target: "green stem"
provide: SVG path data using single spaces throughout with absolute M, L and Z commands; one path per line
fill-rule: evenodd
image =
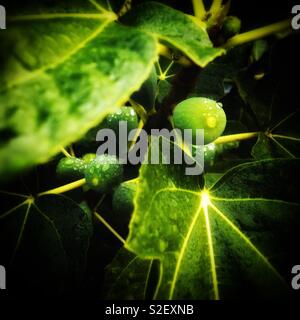
M 121 235 L 106 221 L 102 216 L 95 211 L 94 210 L 94 214 L 97 219 L 111 232 L 114 236 L 124 244 L 125 244 L 125 241 Z
M 221 9 L 222 5 L 222 0 L 213 0 L 212 4 L 209 11 L 212 13 L 218 12 Z
M 61 152 L 67 157 L 72 157 L 72 155 L 63 147 L 61 147 Z
M 286 30 L 290 28 L 290 20 L 288 19 L 283 21 L 282 21 L 263 27 L 259 28 L 243 33 L 237 35 L 231 38 L 227 41 L 223 47 L 228 48 L 240 45 L 249 42 L 263 38 L 272 34 L 278 33 Z
M 238 141 L 246 140 L 254 138 L 258 136 L 260 132 L 246 132 L 248 133 L 243 133 L 228 135 L 222 136 L 218 138 L 213 142 L 216 144 L 221 144 L 233 142 Z
M 98 202 L 94 208 L 94 211 L 96 211 L 101 205 L 106 196 L 106 194 L 103 194 Z
M 72 145 L 70 145 L 70 153 L 72 157 L 76 157 L 74 150 Z
M 205 15 L 206 13 L 205 7 L 203 1 L 204 0 L 192 0 L 193 8 L 195 17 L 196 17 L 201 20 Z
M 144 126 L 144 121 L 141 119 L 139 122 L 136 133 L 133 139 L 130 144 L 129 151 L 131 151 L 135 144 L 138 138 L 139 137 L 142 130 Z
M 138 115 L 142 120 L 145 124 L 147 121 L 148 115 L 147 117 L 147 112 L 144 107 L 132 99 L 130 98 L 129 97 L 129 101 L 132 107 Z
M 59 194 L 64 193 L 71 190 L 78 188 L 82 186 L 86 183 L 86 181 L 83 177 L 83 179 L 78 180 L 74 182 L 64 185 L 63 186 L 52 189 L 42 192 L 38 194 L 38 198 L 40 196 L 51 194 Z

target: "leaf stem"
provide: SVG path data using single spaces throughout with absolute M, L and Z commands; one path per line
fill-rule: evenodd
M 139 121 L 138 128 L 135 130 L 137 130 L 135 135 L 133 139 L 130 144 L 129 151 L 131 151 L 135 144 L 138 138 L 139 137 L 142 130 L 144 126 L 144 121 L 142 119 Z
M 38 194 L 38 197 L 45 195 L 52 194 L 59 194 L 64 193 L 71 190 L 78 188 L 82 186 L 86 183 L 86 181 L 83 177 L 83 179 L 78 180 L 74 182 L 61 186 L 56 188 L 45 191 Z
M 218 138 L 213 142 L 216 144 L 221 144 L 233 142 L 238 141 L 251 139 L 257 137 L 259 134 L 259 132 L 246 132 L 248 133 L 243 133 L 228 135 L 222 136 Z
M 61 151 L 65 156 L 70 158 L 71 157 L 73 156 L 63 147 L 61 147 Z
M 193 8 L 195 17 L 201 20 L 205 16 L 206 12 L 205 6 L 204 5 L 203 0 L 192 0 Z
M 113 234 L 116 238 L 122 242 L 122 244 L 125 244 L 125 239 L 110 225 L 100 214 L 95 211 L 94 210 L 94 214 L 97 219 Z
M 147 112 L 144 107 L 132 99 L 130 97 L 129 101 L 132 107 L 138 115 L 142 120 L 145 124 L 147 121 Z
M 72 157 L 76 157 L 74 150 L 72 145 L 70 145 L 69 150 L 70 148 L 70 153 Z
M 104 200 L 106 196 L 106 194 L 103 194 L 100 199 L 95 206 L 93 210 L 95 211 L 100 207 Z
M 229 39 L 223 46 L 223 47 L 228 49 L 228 48 L 240 45 L 249 42 L 260 39 L 269 35 L 284 31 L 290 28 L 290 20 L 288 19 L 283 21 L 282 21 L 263 27 L 259 28 L 243 33 L 237 35 Z
M 210 8 L 209 12 L 214 13 L 218 12 L 221 9 L 222 5 L 222 0 L 213 0 L 212 4 Z

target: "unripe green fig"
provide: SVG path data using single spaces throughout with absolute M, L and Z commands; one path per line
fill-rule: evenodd
M 92 189 L 104 193 L 111 192 L 117 185 L 121 183 L 123 174 L 123 166 L 119 162 L 117 157 L 111 155 L 103 154 L 104 155 L 97 156 L 94 160 L 87 164 L 84 172 L 85 174 L 86 184 Z
M 96 158 L 96 154 L 94 153 L 89 153 L 85 154 L 82 158 L 82 159 L 85 163 L 89 163 L 95 159 Z
M 127 128 L 129 133 L 132 129 L 136 129 L 138 126 L 138 117 L 135 110 L 131 107 L 121 107 L 120 109 L 113 113 L 108 115 L 103 121 L 98 129 L 112 129 L 117 135 L 119 132 L 119 125 L 120 121 L 126 121 L 127 123 Z
M 134 207 L 133 203 L 133 199 L 136 192 L 137 186 L 137 182 L 135 181 L 125 181 L 118 186 L 114 192 L 113 197 L 112 204 L 114 213 L 116 214 L 123 215 L 130 215 L 133 211 Z
M 225 128 L 226 124 L 226 116 L 221 104 L 213 100 L 207 98 L 201 97 L 194 97 L 181 101 L 175 108 L 173 113 L 173 117 L 174 127 L 181 130 L 188 129 L 192 129 L 192 134 L 193 144 L 200 143 L 196 141 L 196 129 L 204 129 L 204 144 L 210 143 L 217 139 L 223 132 Z
M 239 33 L 241 29 L 241 21 L 238 17 L 234 16 L 227 16 L 224 21 L 222 27 L 222 32 L 225 37 L 225 38 L 229 38 Z
M 63 157 L 59 162 L 56 169 L 56 172 L 59 177 L 64 178 L 74 179 L 74 180 L 83 178 L 84 176 L 85 164 L 83 160 L 75 157 Z
M 107 115 L 101 123 L 97 126 L 88 131 L 81 141 L 84 145 L 88 143 L 93 143 L 97 144 L 96 141 L 96 137 L 99 130 L 104 129 L 110 129 L 114 131 L 118 140 L 119 130 L 119 121 L 127 121 L 127 126 L 128 134 L 132 129 L 136 129 L 138 126 L 138 117 L 136 111 L 132 107 L 122 106 L 115 112 Z
M 203 146 L 193 145 L 192 149 L 192 153 L 194 157 L 196 157 L 198 153 L 202 151 L 203 152 L 204 162 L 204 166 L 211 166 L 214 164 L 216 156 L 217 150 L 216 144 L 212 143 L 208 144 Z

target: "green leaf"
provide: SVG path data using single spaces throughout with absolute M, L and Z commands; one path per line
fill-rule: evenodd
M 45 162 L 60 150 L 60 147 L 76 141 L 92 127 L 96 125 L 110 112 L 125 102 L 133 92 L 137 90 L 150 73 L 153 64 L 157 57 L 157 43 L 151 35 L 112 22 L 115 17 L 113 13 L 105 12 L 92 13 L 88 10 L 77 12 L 66 12 L 63 7 L 61 12 L 43 12 L 10 17 L 10 27 L 2 33 L 3 40 L 5 68 L 1 73 L 0 106 L 0 131 L 2 139 L 0 147 L 0 175 L 6 177 L 38 163 Z
M 206 173 L 205 176 L 205 184 L 206 188 L 210 188 L 213 185 L 221 178 L 223 174 L 219 173 Z
M 294 174 L 299 168 L 299 160 L 271 160 L 241 165 L 231 170 L 209 189 L 204 192 L 199 187 L 197 178 L 184 175 L 183 167 L 175 165 L 142 165 L 134 212 L 130 225 L 130 231 L 125 247 L 143 259 L 158 259 L 161 264 L 160 280 L 154 298 L 165 299 L 214 299 L 234 297 L 245 297 L 253 295 L 257 297 L 284 296 L 289 290 L 283 278 L 289 279 L 289 258 L 295 254 L 293 246 L 300 223 L 299 218 L 299 205 L 294 202 L 297 198 L 296 191 L 299 183 L 295 179 Z M 286 260 L 287 265 L 282 266 Z
M 159 38 L 159 39 L 180 50 L 190 58 L 193 62 L 202 67 L 205 67 L 208 63 L 224 53 L 225 53 L 225 50 L 220 48 L 214 48 L 204 27 L 194 18 L 172 8 L 156 2 L 146 2 L 132 9 L 121 21 L 127 24 L 133 26 L 152 34 Z
M 260 128 L 264 128 L 270 123 L 271 117 L 272 107 L 274 99 L 274 93 L 276 92 L 276 88 L 275 83 L 272 82 L 269 77 L 265 77 L 260 80 L 256 80 L 254 72 L 250 70 L 238 74 L 235 79 L 240 95 L 245 102 L 248 103 L 257 119 Z
M 294 158 L 300 156 L 299 148 L 300 144 L 300 136 L 298 131 L 300 111 L 296 111 L 289 114 L 272 127 L 267 131 L 260 134 L 256 143 L 253 147 L 251 152 L 253 157 L 257 159 L 261 159 L 276 158 L 280 157 L 285 158 Z
M 134 300 L 145 300 L 149 283 L 151 269 L 153 261 L 151 260 L 144 260 L 123 248 L 117 253 L 117 254 L 112 262 L 106 267 L 105 287 L 106 286 L 105 293 L 106 291 L 105 298 L 111 300 L 119 299 Z
M 158 88 L 157 101 L 160 103 L 162 103 L 165 98 L 169 95 L 172 89 L 172 84 L 167 80 L 163 80 L 165 81 L 159 81 L 158 84 Z
M 268 76 L 259 81 L 254 79 L 253 71 L 249 70 L 241 73 L 235 78 L 241 95 L 245 102 L 249 104 L 257 120 L 261 132 L 255 145 L 253 146 L 251 154 L 255 159 L 286 158 L 294 158 L 300 156 L 299 147 L 300 140 L 299 129 L 299 119 L 300 113 L 297 105 L 285 105 L 285 98 L 280 96 L 280 88 L 274 84 Z
M 258 160 L 261 159 L 270 159 L 278 157 L 278 156 L 282 157 L 286 157 L 289 155 L 277 145 L 276 142 L 272 141 L 264 132 L 260 133 L 256 142 L 251 151 L 251 156 L 252 154 L 253 158 Z
M 189 96 L 201 96 L 216 100 L 219 100 L 225 96 L 228 92 L 226 92 L 226 85 L 230 85 L 234 76 L 240 71 L 248 66 L 249 62 L 249 58 L 250 52 L 248 44 L 234 48 L 230 50 L 223 56 L 218 58 L 213 61 L 205 68 L 200 72 L 195 84 L 195 86 Z
M 60 294 L 72 288 L 76 288 L 81 282 L 85 271 L 87 250 L 89 246 L 89 241 L 92 234 L 92 219 L 90 214 L 79 206 L 72 200 L 63 196 L 55 195 L 42 196 L 36 200 L 29 198 L 23 202 L 19 199 L 19 204 L 5 213 L 0 214 L 0 227 L 1 259 L 4 259 L 7 266 L 10 265 L 10 269 L 12 280 L 16 275 L 21 283 L 17 284 L 18 288 L 37 289 L 43 289 L 56 294 Z M 8 195 L 5 196 L 7 201 Z
M 262 39 L 255 41 L 253 44 L 252 52 L 251 55 L 251 59 L 256 62 L 257 60 L 258 62 L 267 51 L 269 49 L 269 45 L 267 41 L 263 39 Z

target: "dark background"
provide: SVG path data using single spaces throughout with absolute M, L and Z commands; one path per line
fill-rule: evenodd
M 80 297 L 85 298 L 102 297 L 102 292 L 105 266 L 111 261 L 120 245 L 118 241 L 101 225 L 96 223 L 94 228 L 94 234 L 88 256 L 87 272 L 82 287 L 66 293 L 65 297 Z M 299 105 L 300 90 L 299 86 L 300 58 L 300 33 L 296 33 L 282 41 L 273 50 L 265 63 L 269 64 L 271 73 L 274 78 L 282 82 L 281 90 L 284 97 L 285 107 Z M 273 1 L 253 0 L 249 1 L 237 0 L 232 0 L 232 2 L 230 14 L 238 16 L 242 21 L 242 32 L 261 26 L 291 17 L 291 9 L 298 1 Z M 11 186 L 17 187 L 17 189 L 23 190 L 25 186 L 31 190 L 35 190 L 38 183 L 40 190 L 47 180 L 47 186 L 51 185 L 56 186 L 57 181 L 52 173 L 54 169 L 55 163 L 51 162 L 45 166 L 36 169 L 21 178 L 11 182 Z M 26 273 L 16 276 L 13 275 L 14 270 L 8 270 L 8 289 L 5 293 L 6 296 L 39 295 L 39 291 L 30 292 L 30 288 L 22 288 L 22 278 Z M 173 0 L 160 1 L 187 13 L 192 13 L 191 1 Z M 16 12 L 27 5 L 30 1 L 0 1 L 6 7 L 8 16 L 11 12 Z M 122 221 L 115 221 L 121 233 L 126 234 L 127 229 L 124 225 Z M 43 0 L 47 5 L 51 6 L 54 2 L 50 0 Z M 2 207 L 6 207 L 5 198 L 2 201 Z M 134 5 L 143 1 L 133 0 Z M 10 185 L 6 185 L 6 189 L 10 189 Z M 0 265 L 2 261 L 0 252 Z M 39 180 L 37 184 L 37 176 L 39 176 Z M 70 4 L 75 2 L 70 0 Z

